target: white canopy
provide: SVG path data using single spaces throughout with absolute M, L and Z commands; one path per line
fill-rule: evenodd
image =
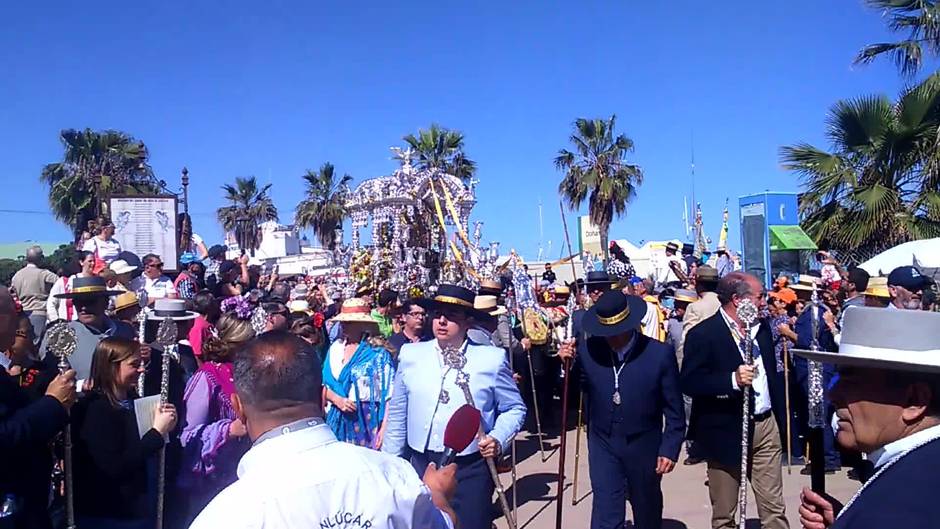
M 940 238 L 913 241 L 901 244 L 885 251 L 858 266 L 874 276 L 887 275 L 896 267 L 914 265 L 921 269 L 932 269 L 940 267 Z

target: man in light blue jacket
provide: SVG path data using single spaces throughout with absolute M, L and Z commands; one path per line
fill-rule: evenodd
M 474 324 L 475 319 L 486 319 L 488 315 L 473 308 L 474 293 L 467 289 L 452 285 L 441 285 L 434 298 L 417 301 L 430 313 L 434 340 L 404 345 L 399 354 L 399 364 L 389 410 L 382 449 L 386 452 L 409 458 L 420 476 L 430 463 L 438 461 L 444 450 L 444 432 L 449 419 L 460 406 L 469 403 L 481 412 L 483 436 L 456 457 L 458 488 L 452 504 L 463 529 L 490 529 L 492 520 L 492 502 L 494 483 L 489 473 L 485 459 L 497 457 L 508 449 L 512 438 L 518 433 L 525 419 L 526 408 L 510 371 L 505 351 L 498 347 L 478 345 L 467 339 L 467 332 Z

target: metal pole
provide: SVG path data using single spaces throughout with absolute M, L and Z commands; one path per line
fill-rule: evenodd
M 569 386 L 568 381 L 570 377 L 570 360 L 564 360 L 563 365 L 565 380 L 563 384 L 562 399 L 562 415 L 561 422 L 562 426 L 561 431 L 559 453 L 558 478 L 558 490 L 556 500 L 556 510 L 555 529 L 562 529 L 563 507 L 563 498 L 565 475 L 566 445 L 567 431 L 566 433 L 568 406 L 568 394 Z
M 181 172 L 181 180 L 183 195 L 183 207 L 184 213 L 188 215 L 189 211 L 188 204 L 188 190 L 189 182 L 188 169 L 184 166 Z

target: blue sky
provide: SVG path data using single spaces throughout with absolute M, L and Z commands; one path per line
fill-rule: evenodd
M 618 115 L 618 129 L 636 141 L 634 161 L 643 167 L 646 178 L 626 216 L 613 223 L 611 236 L 639 241 L 684 236 L 681 220 L 683 197 L 690 194 L 689 157 L 694 134 L 698 198 L 703 204 L 707 231 L 716 239 L 725 198 L 732 201 L 732 245 L 737 248 L 736 197 L 765 190 L 796 191 L 797 180 L 779 167 L 778 147 L 801 140 L 824 145 L 824 117 L 835 100 L 871 93 L 897 94 L 903 84 L 889 61 L 853 68 L 852 57 L 866 43 L 888 39 L 880 14 L 857 0 L 718 3 L 683 0 L 676 2 L 330 2 L 322 1 L 284 2 L 136 2 L 93 9 L 82 3 L 42 1 L 8 3 L 0 20 L 0 176 L 7 192 L 0 194 L 0 210 L 47 211 L 46 191 L 37 180 L 42 165 L 62 156 L 57 132 L 64 128 L 122 129 L 147 143 L 152 164 L 159 177 L 176 184 L 181 166 L 189 167 L 195 229 L 210 240 L 222 236 L 212 211 L 222 204 L 219 186 L 243 174 L 271 183 L 282 221 L 289 221 L 303 190 L 300 174 L 329 160 L 359 181 L 394 170 L 388 147 L 401 144 L 401 137 L 433 122 L 465 132 L 467 154 L 479 164 L 479 203 L 472 218 L 485 221 L 484 237 L 534 257 L 539 241 L 538 202 L 544 203 L 544 247 L 557 257 L 562 239 L 553 155 L 567 143 L 574 118 Z M 0 241 L 65 240 L 69 231 L 47 213 L 0 213 Z M 575 214 L 568 215 L 573 239 Z

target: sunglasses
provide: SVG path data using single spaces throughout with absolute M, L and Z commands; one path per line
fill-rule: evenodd
M 152 263 L 148 265 L 148 267 L 153 268 L 161 269 L 165 266 L 164 265 L 163 263 Z
M 442 310 L 444 311 L 439 311 L 434 314 L 435 319 L 443 317 L 445 319 L 452 322 L 460 322 L 465 321 L 466 318 L 463 312 L 456 310 Z

